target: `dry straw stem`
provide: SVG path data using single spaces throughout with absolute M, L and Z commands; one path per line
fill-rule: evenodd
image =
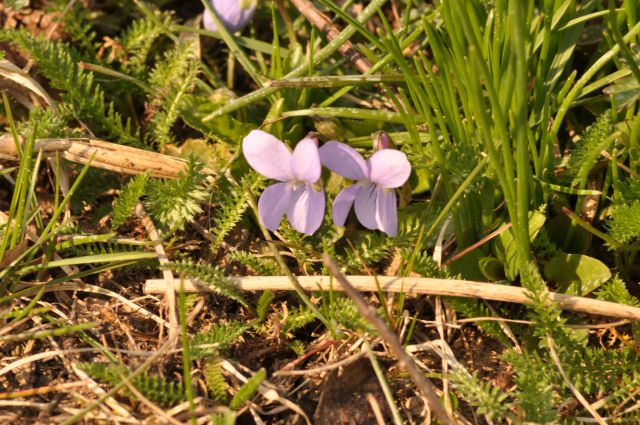
M 68 391 L 73 388 L 86 387 L 88 383 L 87 381 L 76 381 L 70 382 L 57 384 L 35 388 L 30 388 L 22 390 L 17 391 L 7 392 L 0 393 L 0 398 L 1 400 L 17 398 L 23 397 L 27 397 L 55 392 Z
M 44 155 L 58 152 L 62 158 L 80 164 L 87 164 L 91 159 L 91 166 L 123 174 L 136 175 L 148 171 L 152 177 L 167 178 L 177 178 L 181 171 L 186 170 L 187 161 L 183 159 L 140 149 L 99 140 L 87 139 L 63 139 L 40 139 L 36 141 L 34 152 L 38 152 L 42 148 Z M 0 135 L 0 160 L 13 160 L 17 162 L 19 158 L 13 138 L 9 134 Z M 214 170 L 204 167 L 203 172 L 207 174 L 215 174 Z
M 451 424 L 455 424 L 455 421 L 443 407 L 432 383 L 425 377 L 409 354 L 404 349 L 401 342 L 396 334 L 392 331 L 378 314 L 375 308 L 366 301 L 358 291 L 341 272 L 336 264 L 327 254 L 323 254 L 323 261 L 326 267 L 331 274 L 340 284 L 349 297 L 354 301 L 361 316 L 374 326 L 399 361 L 404 367 L 413 381 L 427 399 L 429 407 L 439 422 L 446 425 Z
M 180 330 L 176 299 L 175 282 L 172 271 L 168 270 L 163 270 L 165 288 L 164 299 L 168 312 L 170 327 L 170 336 L 179 334 Z M 157 255 L 160 265 L 167 265 L 169 262 L 166 252 L 161 242 L 161 238 L 158 231 L 150 217 L 147 214 L 142 204 L 138 202 L 135 208 L 135 215 L 140 219 L 148 234 L 150 240 L 155 241 L 154 249 Z M 163 329 L 161 326 L 161 333 Z
M 347 277 L 352 286 L 362 292 L 378 292 L 378 285 L 381 291 L 403 293 L 409 295 L 421 294 L 462 297 L 525 304 L 531 304 L 526 288 L 498 284 L 452 279 L 441 279 L 418 277 L 406 277 L 353 275 Z M 640 308 L 627 305 L 577 296 L 549 292 L 549 300 L 559 308 L 570 311 L 633 320 L 640 320 Z M 250 291 L 275 290 L 289 291 L 294 290 L 286 276 L 247 276 L 234 278 L 239 289 Z M 329 276 L 296 276 L 302 288 L 308 291 L 329 290 L 344 291 L 339 282 L 332 282 Z M 214 292 L 207 284 L 196 279 L 185 279 L 184 284 L 184 292 Z M 165 284 L 164 279 L 151 279 L 146 281 L 144 291 L 148 294 L 164 294 Z
M 566 385 L 568 386 L 576 398 L 582 405 L 592 416 L 597 423 L 602 425 L 606 425 L 607 423 L 597 412 L 593 407 L 580 392 L 576 386 L 571 382 L 564 369 L 560 360 L 559 356 L 555 347 L 555 343 L 551 335 L 547 334 L 547 341 L 551 356 L 564 380 Z
M 317 9 L 314 6 L 309 0 L 291 0 L 291 2 L 307 20 L 324 33 L 331 42 L 339 36 L 340 32 L 332 23 L 328 17 Z M 372 66 L 369 60 L 358 53 L 351 42 L 347 40 L 343 45 L 338 49 L 340 53 L 349 58 L 352 63 L 363 73 L 369 72 Z
M 10 80 L 34 93 L 43 99 L 50 108 L 55 112 L 57 112 L 57 108 L 54 101 L 37 81 L 30 77 L 28 73 L 11 62 L 6 59 L 0 59 L 0 77 Z M 23 103 L 28 103 L 24 106 L 34 106 L 23 100 Z M 16 96 L 18 100 L 23 99 L 19 96 Z

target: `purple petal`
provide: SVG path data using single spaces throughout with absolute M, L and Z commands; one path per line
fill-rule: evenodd
M 250 166 L 259 173 L 269 178 L 281 181 L 288 181 L 292 179 L 291 166 L 290 168 L 292 154 L 282 142 L 270 134 L 260 130 L 252 130 L 243 140 L 242 148 L 245 157 Z
M 407 180 L 411 171 L 411 166 L 405 154 L 397 150 L 391 149 L 383 149 L 373 154 L 368 160 L 370 171 L 370 180 L 383 188 L 396 188 L 402 186 Z
M 316 191 L 309 185 L 305 185 L 302 190 L 298 189 L 300 192 L 299 197 L 294 201 L 290 203 L 287 213 L 288 218 L 293 227 L 300 232 L 309 235 L 313 234 L 320 226 L 323 220 L 325 205 L 325 199 L 323 190 Z
M 293 191 L 286 182 L 284 183 L 278 183 L 270 186 L 265 189 L 259 199 L 258 204 L 258 212 L 261 220 L 266 228 L 273 231 L 278 228 L 284 214 L 287 210 L 291 202 Z
M 299 180 L 312 184 L 319 180 L 321 173 L 321 166 L 316 139 L 308 137 L 306 137 L 298 143 L 294 150 L 291 161 L 291 167 L 293 175 Z
M 250 21 L 256 10 L 257 2 L 244 0 L 211 0 L 212 7 L 229 32 L 233 33 L 238 31 L 245 27 Z M 205 29 L 216 32 L 219 30 L 207 10 L 205 8 L 203 19 L 203 25 Z
M 388 234 L 389 236 L 394 237 L 397 235 L 397 217 L 396 196 L 395 191 L 378 187 L 377 190 L 376 213 L 376 220 L 378 224 L 378 228 Z
M 338 226 L 343 226 L 356 197 L 362 186 L 355 184 L 347 187 L 340 192 L 335 199 L 333 204 L 332 213 L 334 224 Z
M 377 188 L 375 184 L 370 184 L 369 186 L 361 188 L 356 195 L 355 200 L 355 210 L 357 218 L 363 226 L 369 229 L 377 229 L 378 225 L 376 219 L 376 208 Z
M 320 149 L 320 158 L 323 165 L 335 173 L 352 180 L 359 180 L 368 179 L 369 173 L 366 162 L 363 158 L 356 150 L 345 144 L 331 141 L 324 144 Z

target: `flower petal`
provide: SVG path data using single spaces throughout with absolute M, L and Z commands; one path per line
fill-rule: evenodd
M 217 15 L 229 32 L 234 33 L 245 27 L 250 21 L 256 10 L 257 2 L 253 1 L 245 1 L 244 3 L 240 0 L 212 0 L 211 4 Z M 207 9 L 204 10 L 203 23 L 204 28 L 210 31 L 218 32 L 218 28 L 211 17 Z
M 376 219 L 379 229 L 383 231 L 393 238 L 397 235 L 397 217 L 396 196 L 395 191 L 377 187 L 376 214 Z
M 377 188 L 375 184 L 370 184 L 369 186 L 361 188 L 356 195 L 355 200 L 355 209 L 356 215 L 361 224 L 365 227 L 372 230 L 379 228 L 376 219 L 376 208 Z
M 313 234 L 320 226 L 323 220 L 325 205 L 325 199 L 323 190 L 316 191 L 309 185 L 305 185 L 302 190 L 298 189 L 301 192 L 299 196 L 294 202 L 290 202 L 289 209 L 287 213 L 288 218 L 293 227 L 298 231 L 309 235 Z
M 383 149 L 373 154 L 368 160 L 370 171 L 370 180 L 383 188 L 396 188 L 402 186 L 407 180 L 411 172 L 411 165 L 403 152 L 393 149 Z
M 282 142 L 270 134 L 260 130 L 252 130 L 243 140 L 242 148 L 245 157 L 250 166 L 259 173 L 269 178 L 282 181 L 288 181 L 292 179 L 291 166 L 291 162 L 292 154 Z
M 334 224 L 338 226 L 343 226 L 356 197 L 362 186 L 355 184 L 343 189 L 336 197 L 333 204 L 332 213 Z
M 321 173 L 321 166 L 316 139 L 308 137 L 306 137 L 299 142 L 294 149 L 291 161 L 291 169 L 294 176 L 299 180 L 312 184 L 319 180 Z
M 287 210 L 291 202 L 291 198 L 293 194 L 293 190 L 288 187 L 288 183 L 277 183 L 266 188 L 260 197 L 258 203 L 258 212 L 261 220 L 266 228 L 273 231 L 278 228 L 284 214 Z
M 320 158 L 323 165 L 335 173 L 352 180 L 359 180 L 368 179 L 369 173 L 366 162 L 360 154 L 355 149 L 345 144 L 331 141 L 324 144 L 320 149 Z

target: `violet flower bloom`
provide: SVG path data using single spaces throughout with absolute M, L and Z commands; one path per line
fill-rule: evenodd
M 407 180 L 411 171 L 411 166 L 405 154 L 395 149 L 382 149 L 376 152 L 366 161 L 356 150 L 347 145 L 337 142 L 328 142 L 319 149 L 322 164 L 334 172 L 346 178 L 357 181 L 340 192 L 333 203 L 333 221 L 338 226 L 343 226 L 351 208 L 354 204 L 356 215 L 361 224 L 369 229 L 379 229 L 393 237 L 397 235 L 397 212 L 395 188 L 402 186 Z
M 325 199 L 323 189 L 315 184 L 319 181 L 321 174 L 321 166 L 317 143 L 317 139 L 307 136 L 298 143 L 292 154 L 282 141 L 265 132 L 258 130 L 253 130 L 244 138 L 242 147 L 244 155 L 249 164 L 254 170 L 268 178 L 280 181 L 264 190 L 258 202 L 258 213 L 265 227 L 272 231 L 277 229 L 285 212 L 293 227 L 298 231 L 309 235 L 315 232 L 321 225 L 323 218 L 325 206 Z
M 250 21 L 256 10 L 257 4 L 257 0 L 210 0 L 212 7 L 229 32 L 234 33 L 244 28 Z M 205 8 L 203 20 L 203 25 L 206 30 L 217 32 L 218 30 L 217 26 L 211 17 L 210 13 Z

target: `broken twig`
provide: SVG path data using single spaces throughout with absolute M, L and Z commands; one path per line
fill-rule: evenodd
M 441 279 L 418 277 L 403 277 L 381 276 L 376 277 L 358 275 L 347 277 L 352 286 L 362 292 L 378 292 L 375 278 L 379 282 L 381 290 L 387 292 L 401 292 L 408 295 L 420 294 L 462 297 L 525 304 L 532 303 L 525 289 L 520 287 L 454 279 Z M 562 309 L 575 312 L 634 320 L 640 320 L 640 308 L 627 305 L 577 296 L 549 292 L 549 300 Z M 247 276 L 234 278 L 239 289 L 248 291 L 275 290 L 294 290 L 287 276 Z M 330 281 L 329 276 L 296 276 L 302 288 L 308 291 L 331 290 L 342 291 L 343 289 L 339 283 Z M 198 293 L 214 292 L 206 283 L 192 279 L 184 279 L 184 292 Z M 151 279 L 146 281 L 144 291 L 148 294 L 163 294 L 165 289 L 164 279 Z

